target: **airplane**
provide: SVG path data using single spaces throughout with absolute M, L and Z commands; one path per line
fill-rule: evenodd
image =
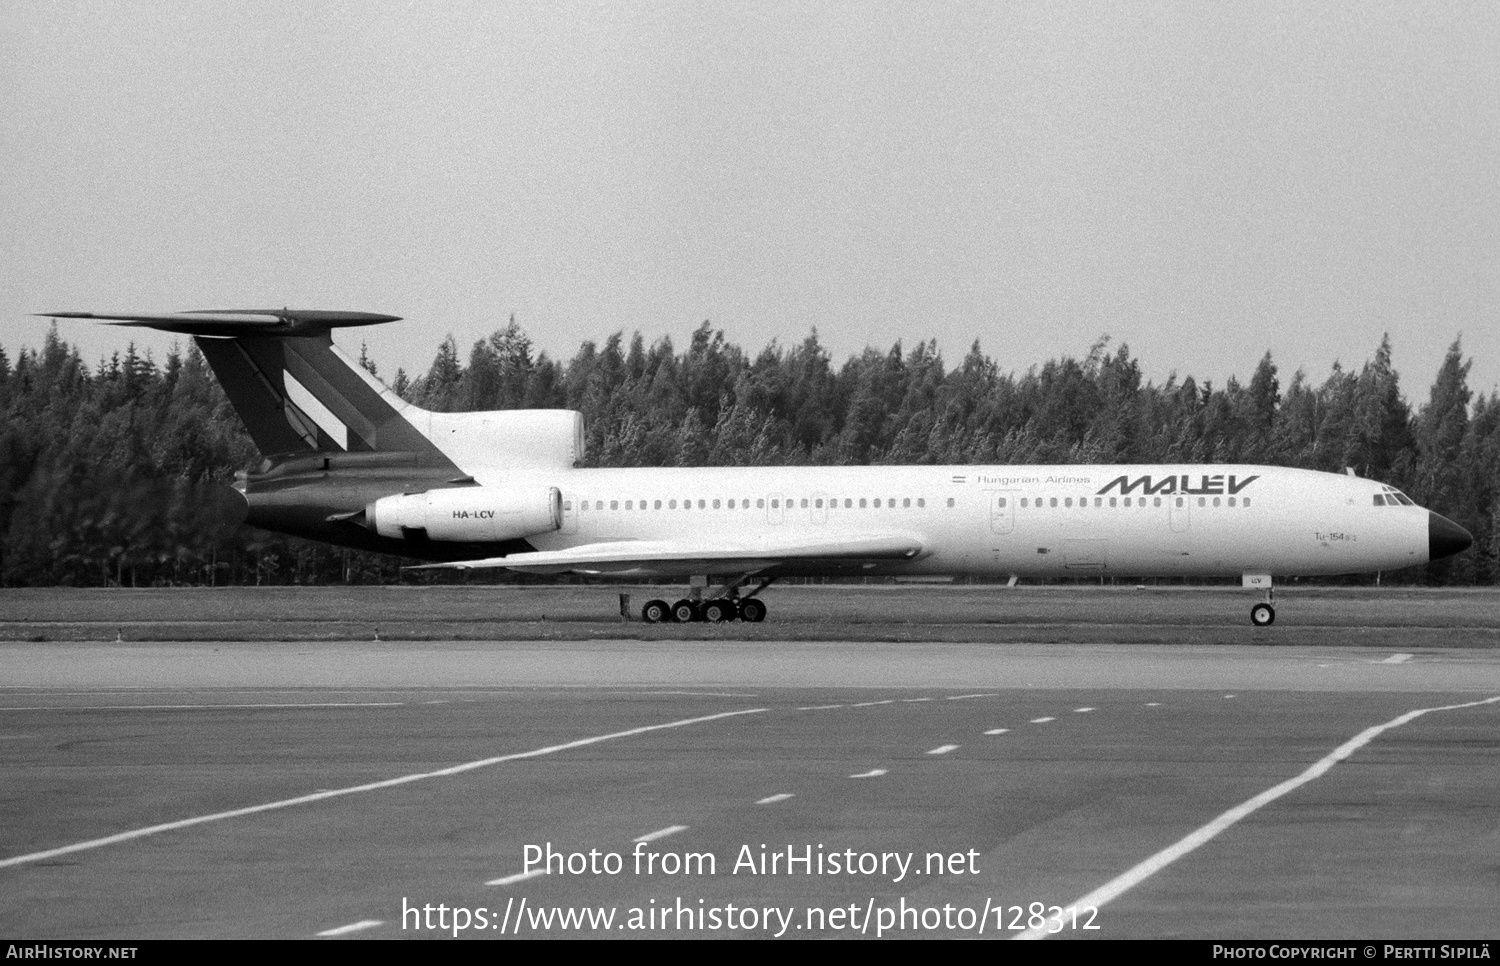
M 688 594 L 675 602 L 653 598 L 641 608 L 645 622 L 764 621 L 768 611 L 760 594 L 780 578 L 806 576 L 1060 578 L 1096 575 L 1233 578 L 1265 597 L 1250 610 L 1255 627 L 1274 623 L 1274 577 L 1369 573 L 1419 565 L 1464 551 L 1473 541 L 1468 531 L 1388 485 L 1356 476 L 1265 465 L 833 466 L 702 468 L 578 468 L 584 456 L 584 417 L 567 409 L 434 413 L 406 402 L 332 343 L 332 329 L 399 321 L 395 316 L 343 311 L 264 309 L 141 314 L 43 313 L 52 318 L 90 319 L 192 335 L 266 461 L 236 478 L 250 526 L 330 543 L 433 561 L 424 567 L 687 579 Z

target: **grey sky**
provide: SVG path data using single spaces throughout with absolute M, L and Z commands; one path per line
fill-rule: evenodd
M 773 338 L 798 343 L 814 325 L 838 362 L 863 346 L 934 339 L 951 365 L 977 340 L 1007 371 L 1086 351 L 1102 333 L 1129 344 L 1151 377 L 1246 378 L 1268 348 L 1287 382 L 1299 366 L 1320 382 L 1335 359 L 1357 368 L 1389 330 L 1407 397 L 1423 401 L 1445 349 L 1461 331 L 1477 391 L 1500 383 L 1500 5 L 1481 3 L 565 3 L 2 3 L 0 7 L 0 219 L 0 346 L 39 345 L 47 326 L 33 311 L 293 306 L 393 312 L 410 320 L 340 339 L 355 350 L 363 337 L 384 372 L 424 370 L 447 332 L 467 348 L 512 314 L 555 357 L 621 329 L 684 340 L 706 318 L 752 353 Z M 134 339 L 162 357 L 171 337 L 74 323 L 63 329 L 91 361 Z

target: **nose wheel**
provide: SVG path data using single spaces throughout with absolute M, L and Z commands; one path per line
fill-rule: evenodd
M 1252 608 L 1251 615 L 1252 625 L 1259 627 L 1271 626 L 1275 619 L 1275 609 L 1269 602 L 1262 602 L 1257 604 Z

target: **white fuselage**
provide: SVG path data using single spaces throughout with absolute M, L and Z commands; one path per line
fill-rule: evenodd
M 528 539 L 541 552 L 623 541 L 701 542 L 704 547 L 747 546 L 799 537 L 837 540 L 889 535 L 914 538 L 923 550 L 911 559 L 859 563 L 854 572 L 921 575 L 1061 576 L 1099 574 L 1220 576 L 1258 574 L 1284 576 L 1371 572 L 1422 564 L 1428 561 L 1428 512 L 1420 507 L 1373 499 L 1391 488 L 1357 477 L 1269 466 L 1168 464 L 1162 465 L 988 466 L 910 466 L 549 470 L 543 475 L 512 472 L 483 481 L 491 488 L 543 483 L 561 489 L 563 506 L 562 528 Z M 679 575 L 699 570 L 665 565 L 578 568 L 585 571 Z

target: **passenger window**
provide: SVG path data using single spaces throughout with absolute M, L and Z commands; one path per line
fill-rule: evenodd
M 807 498 L 802 498 L 800 501 L 801 508 L 808 508 L 809 502 Z
M 844 508 L 852 508 L 853 504 L 852 498 L 845 498 L 844 503 Z
M 626 501 L 625 508 L 627 511 L 633 509 L 633 501 Z
M 1054 497 L 1049 499 L 1049 506 L 1054 508 L 1058 506 L 1058 499 Z
M 1109 500 L 1109 506 L 1113 508 L 1117 506 L 1117 498 L 1111 497 Z
M 674 499 L 669 501 L 669 509 L 675 510 L 677 507 L 677 501 Z
M 712 505 L 714 509 L 719 509 L 721 505 L 721 501 L 718 499 L 714 499 Z
M 815 502 L 815 508 L 823 508 L 824 504 L 823 499 L 819 498 Z
M 780 507 L 779 499 L 774 499 L 770 502 L 773 509 L 779 509 Z
M 1069 497 L 1064 499 L 1064 506 L 1067 508 L 1071 508 L 1073 505 L 1073 498 Z
M 757 508 L 764 508 L 765 502 L 763 498 L 756 500 L 756 504 Z
M 1212 503 L 1213 507 L 1219 507 L 1221 504 L 1221 499 L 1218 497 L 1214 497 Z
M 727 505 L 727 509 L 736 509 L 736 501 L 733 499 L 729 499 Z
M 1094 504 L 1095 507 L 1098 508 L 1103 506 L 1103 497 L 1095 497 Z
M 950 509 L 955 506 L 955 499 L 951 497 L 947 499 L 947 505 Z
M 1123 505 L 1126 507 L 1132 506 L 1132 498 L 1126 496 L 1123 501 Z
M 1184 498 L 1180 497 L 1175 497 L 1175 505 L 1180 508 L 1184 506 Z
M 1246 497 L 1243 501 L 1243 506 L 1248 508 L 1251 504 L 1250 498 Z
M 1153 507 L 1159 507 L 1162 505 L 1162 501 L 1160 497 L 1154 497 L 1153 500 Z
M 859 508 L 867 508 L 867 501 L 864 497 L 859 500 Z
M 1007 504 L 1007 498 L 1002 496 L 998 498 L 997 502 L 998 508 L 1006 508 Z
M 683 509 L 686 511 L 692 509 L 692 499 L 684 499 L 683 502 Z
M 563 503 L 563 510 L 572 510 L 572 500 L 565 500 Z
M 1199 497 L 1197 503 L 1198 507 L 1202 507 L 1206 506 L 1206 498 L 1202 497 Z
M 902 503 L 903 508 L 911 508 L 911 498 L 904 498 Z
M 1020 506 L 1023 508 L 1027 508 L 1029 505 L 1029 498 L 1022 497 L 1020 501 Z
M 700 510 L 706 508 L 706 501 L 703 499 L 698 499 L 698 507 Z
M 1236 507 L 1236 497 L 1228 497 L 1227 503 L 1229 507 Z
M 917 504 L 919 508 L 925 508 L 925 498 L 918 498 Z
M 662 501 L 658 499 L 658 500 L 654 501 L 654 509 L 659 510 L 662 508 Z

